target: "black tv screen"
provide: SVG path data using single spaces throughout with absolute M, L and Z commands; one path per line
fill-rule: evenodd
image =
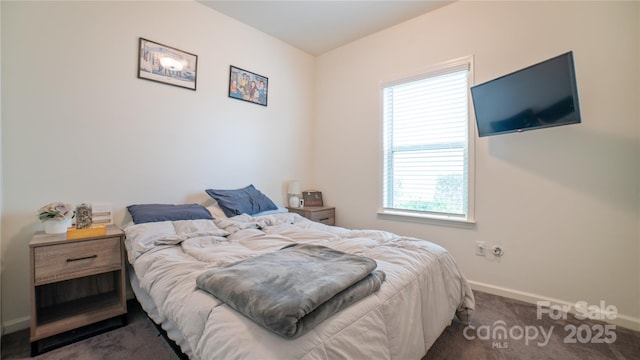
M 579 123 L 581 119 L 573 58 L 573 53 L 569 52 L 550 59 L 481 84 L 471 87 L 471 92 L 479 137 L 514 132 L 518 132 L 549 127 Z

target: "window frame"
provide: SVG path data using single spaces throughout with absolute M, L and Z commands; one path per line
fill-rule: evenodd
M 379 178 L 382 182 L 380 188 L 380 207 L 377 212 L 378 216 L 386 219 L 426 223 L 449 226 L 472 226 L 476 224 L 475 215 L 475 147 L 476 127 L 470 89 L 474 84 L 473 65 L 473 56 L 467 56 L 443 62 L 430 66 L 423 70 L 407 76 L 400 77 L 380 83 L 379 109 L 381 129 L 380 136 L 381 156 L 379 160 L 380 168 L 380 174 Z M 385 141 L 386 131 L 384 121 L 384 88 L 453 72 L 468 69 L 467 78 L 467 157 L 466 161 L 467 169 L 467 182 L 466 186 L 467 210 L 465 215 L 438 213 L 423 211 L 387 208 L 384 203 L 385 169 Z

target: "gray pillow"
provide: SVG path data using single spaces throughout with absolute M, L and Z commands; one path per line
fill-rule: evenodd
M 253 215 L 261 212 L 279 209 L 268 197 L 258 190 L 252 185 L 240 189 L 230 190 L 224 190 L 208 189 L 204 191 L 214 199 L 215 199 L 222 210 L 229 217 L 244 214 Z

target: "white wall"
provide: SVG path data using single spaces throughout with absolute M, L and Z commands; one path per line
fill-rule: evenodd
M 458 2 L 322 55 L 317 60 L 317 117 L 313 127 L 317 135 L 314 150 L 314 187 L 321 189 L 328 204 L 335 205 L 338 225 L 359 228 L 379 228 L 432 240 L 448 248 L 458 260 L 463 271 L 477 288 L 528 300 L 549 298 L 572 304 L 579 300 L 598 306 L 601 300 L 617 307 L 623 324 L 640 329 L 640 119 L 639 3 L 634 2 L 471 2 Z M 475 82 L 480 83 L 570 50 L 574 52 L 583 124 L 476 139 L 476 226 L 471 228 L 450 227 L 381 219 L 375 215 L 381 203 L 381 149 L 380 82 L 419 72 L 434 64 L 468 55 L 474 55 Z M 475 239 L 501 244 L 506 254 L 499 260 L 475 256 Z
M 206 188 L 238 188 L 252 183 L 277 202 L 284 204 L 287 180 L 294 178 L 304 180 L 310 170 L 311 146 L 300 134 L 310 134 L 313 99 L 315 59 L 309 55 L 195 2 L 22 2 L 2 1 L 2 193 L 2 318 L 8 332 L 28 325 L 29 307 L 28 243 L 34 232 L 44 227 L 36 219 L 36 209 L 51 201 L 113 203 L 119 225 L 128 219 L 125 208 L 128 204 L 155 202 L 166 203 L 207 202 Z M 198 55 L 197 92 L 137 78 L 138 37 L 166 44 Z M 229 64 L 269 77 L 268 108 L 227 98 Z

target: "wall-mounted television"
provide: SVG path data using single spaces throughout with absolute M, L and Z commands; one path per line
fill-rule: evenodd
M 581 118 L 573 57 L 572 51 L 566 53 L 484 83 L 471 87 L 471 93 L 479 137 L 515 132 L 519 132 L 556 126 L 580 123 Z

